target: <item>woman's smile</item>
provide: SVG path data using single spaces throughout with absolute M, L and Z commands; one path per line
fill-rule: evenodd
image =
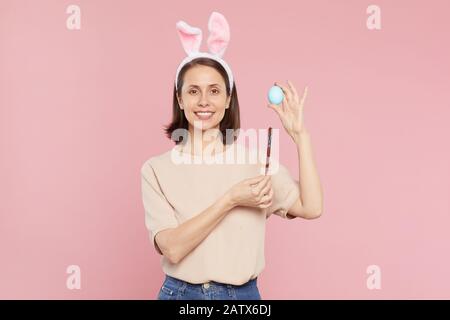
M 208 120 L 212 118 L 215 112 L 209 111 L 201 111 L 193 113 L 201 120 Z

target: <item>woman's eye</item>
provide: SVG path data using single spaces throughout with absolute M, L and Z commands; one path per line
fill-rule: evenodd
M 216 89 L 214 89 L 211 91 L 215 94 L 221 93 L 220 92 L 220 91 Z M 190 89 L 189 94 L 196 94 L 197 90 L 191 90 Z

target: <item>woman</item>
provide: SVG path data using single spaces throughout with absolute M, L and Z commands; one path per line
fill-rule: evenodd
M 210 36 L 208 40 L 209 53 L 197 52 L 201 42 L 201 31 L 182 22 L 177 23 L 180 38 L 188 55 L 180 64 L 175 79 L 172 122 L 166 127 L 166 135 L 177 143 L 172 150 L 146 160 L 141 170 L 142 192 L 146 222 L 152 242 L 158 253 L 162 254 L 162 267 L 166 276 L 157 299 L 241 299 L 261 299 L 257 284 L 257 278 L 264 268 L 264 243 L 266 219 L 272 214 L 291 219 L 297 217 L 311 219 L 319 217 L 322 211 L 322 193 L 319 179 L 313 159 L 309 136 L 302 122 L 303 103 L 306 96 L 306 89 L 301 100 L 291 82 L 287 86 L 279 84 L 285 95 L 282 106 L 267 105 L 279 115 L 285 129 L 297 145 L 300 167 L 300 183 L 294 180 L 284 166 L 278 163 L 276 173 L 264 176 L 261 164 L 248 161 L 252 151 L 236 142 L 240 125 L 237 91 L 231 70 L 222 57 L 229 40 L 229 29 L 225 19 L 221 14 L 214 12 L 209 21 Z M 235 154 L 245 153 L 245 162 L 236 161 Z M 210 161 L 205 163 L 204 159 L 215 160 L 225 158 L 234 161 Z

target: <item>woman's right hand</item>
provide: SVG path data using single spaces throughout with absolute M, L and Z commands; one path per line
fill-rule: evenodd
M 273 192 L 271 182 L 271 177 L 269 176 L 262 175 L 252 178 L 246 179 L 234 185 L 229 191 L 230 196 L 232 202 L 234 206 L 245 206 L 261 208 L 267 208 L 272 205 Z

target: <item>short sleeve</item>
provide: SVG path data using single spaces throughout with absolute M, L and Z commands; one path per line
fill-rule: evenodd
M 158 253 L 162 254 L 155 242 L 155 237 L 158 232 L 170 228 L 178 227 L 178 221 L 176 218 L 175 211 L 166 198 L 162 191 L 154 170 L 150 163 L 147 160 L 141 168 L 141 186 L 142 196 L 145 213 L 145 225 L 149 232 L 150 239 Z
M 293 179 L 290 173 L 286 167 L 279 163 L 275 161 L 273 170 L 272 169 L 268 172 L 271 176 L 272 185 L 273 193 L 274 191 L 272 205 L 268 208 L 267 215 L 268 216 L 271 214 L 275 214 L 283 218 L 290 219 L 295 217 L 287 216 L 288 210 L 293 206 L 295 202 L 300 196 L 299 185 L 297 181 Z M 273 172 L 271 175 L 271 171 Z

